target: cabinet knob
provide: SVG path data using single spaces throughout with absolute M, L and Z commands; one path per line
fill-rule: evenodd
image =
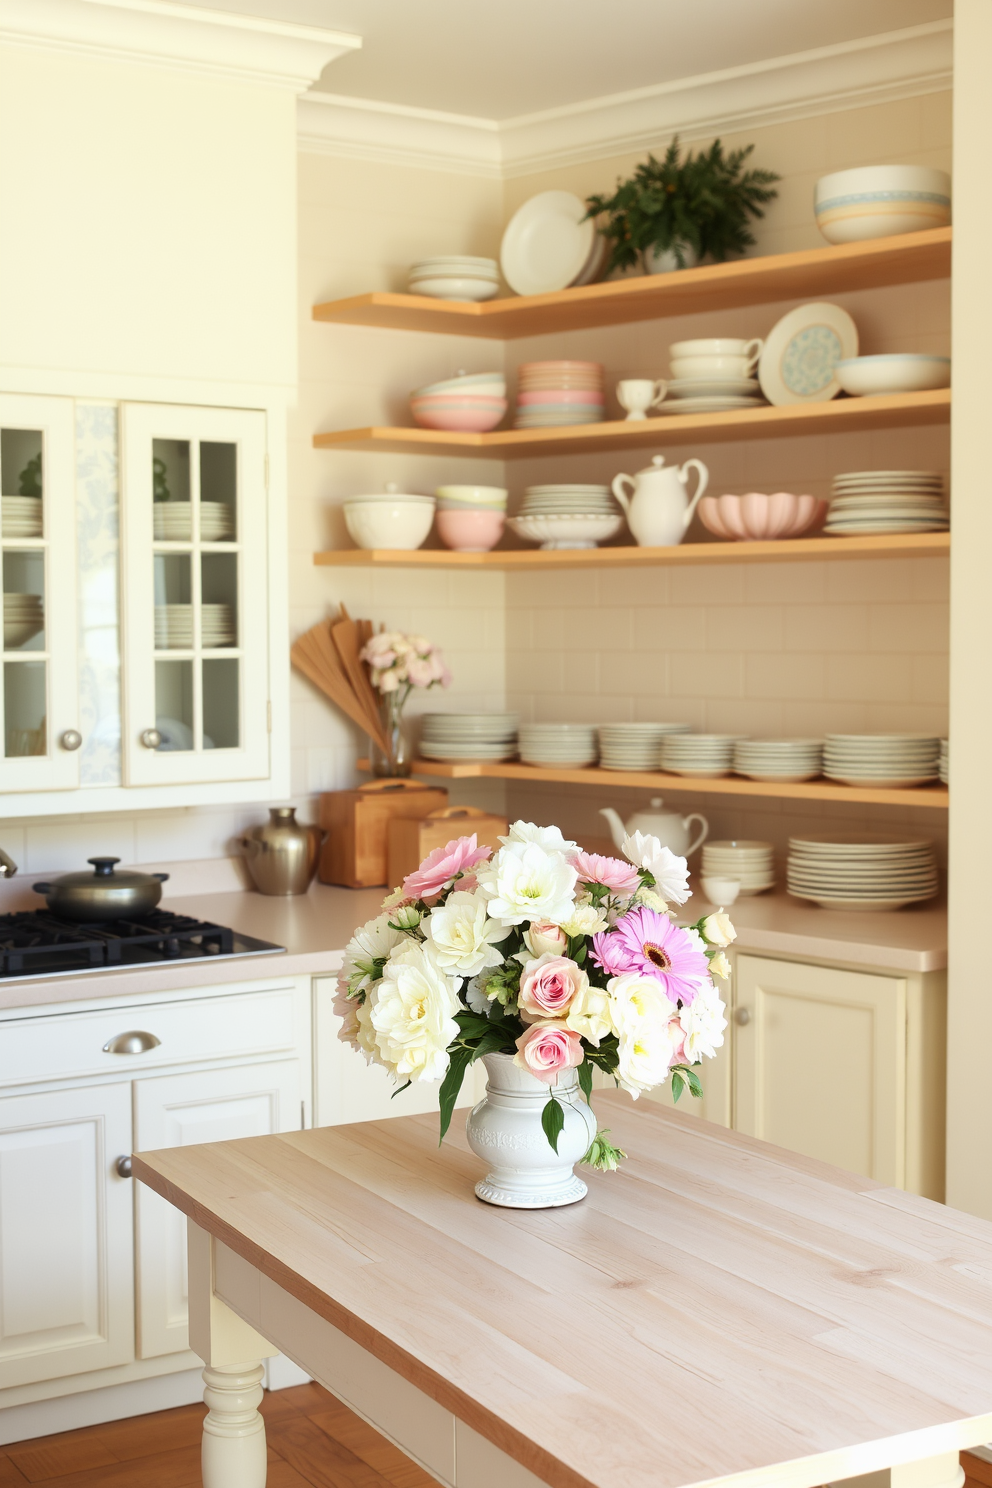
M 160 732 L 157 728 L 148 728 L 143 731 L 140 736 L 140 742 L 146 748 L 152 750 L 158 749 L 162 743 L 162 736 Z
M 124 1179 L 131 1178 L 132 1174 L 132 1160 L 131 1155 L 122 1155 L 116 1159 L 115 1167 L 117 1174 Z
M 83 742 L 81 733 L 77 730 L 73 729 L 66 729 L 60 736 L 59 742 L 62 749 L 68 752 L 72 752 L 78 750 Z
M 741 1007 L 735 1010 L 734 1017 L 735 1022 L 741 1026 L 747 1025 L 751 1019 L 751 1014 L 749 1009 L 745 1007 Z
M 103 1047 L 103 1052 L 115 1054 L 139 1054 L 149 1051 L 161 1045 L 161 1040 L 153 1034 L 145 1031 L 128 1031 L 109 1040 Z

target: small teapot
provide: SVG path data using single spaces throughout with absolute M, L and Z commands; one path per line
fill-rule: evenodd
M 662 812 L 663 799 L 656 797 L 650 800 L 651 811 L 636 812 L 625 825 L 613 808 L 601 808 L 600 813 L 609 823 L 614 844 L 620 851 L 625 837 L 638 831 L 645 835 L 653 835 L 676 855 L 687 858 L 701 846 L 708 834 L 709 826 L 705 817 L 696 812 L 684 817 L 675 812 Z M 694 822 L 701 823 L 701 829 L 695 838 L 690 841 L 690 825 Z
M 631 532 L 640 546 L 674 546 L 682 541 L 697 506 L 708 485 L 709 472 L 705 464 L 696 458 L 689 459 L 680 467 L 665 467 L 665 456 L 653 456 L 652 464 L 632 477 L 626 474 L 615 476 L 611 489 L 625 511 Z M 699 480 L 695 493 L 690 502 L 687 489 L 689 470 L 695 468 Z M 623 484 L 632 487 L 629 498 Z

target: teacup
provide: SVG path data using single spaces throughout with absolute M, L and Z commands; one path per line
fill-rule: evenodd
M 752 375 L 763 349 L 764 342 L 758 337 L 747 340 L 736 338 L 706 338 L 673 343 L 669 349 L 673 377 L 718 380 L 729 378 L 747 378 Z
M 627 379 L 619 382 L 616 389 L 618 401 L 627 412 L 627 421 L 646 419 L 648 409 L 658 406 L 663 401 L 668 387 L 663 380 L 653 381 L 649 379 Z
M 754 338 L 747 340 L 736 338 L 702 338 L 670 344 L 670 357 L 677 358 L 703 356 L 742 356 L 756 360 L 763 348 L 762 338 Z
M 742 356 L 695 356 L 689 357 L 672 358 L 671 365 L 672 378 L 679 379 L 723 380 L 732 379 L 746 379 L 752 377 L 756 361 Z
M 711 876 L 707 875 L 700 878 L 700 885 L 708 902 L 724 909 L 729 908 L 736 900 L 739 895 L 741 887 L 741 880 L 736 878 Z

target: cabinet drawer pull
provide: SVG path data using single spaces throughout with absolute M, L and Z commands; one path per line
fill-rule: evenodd
M 751 1016 L 750 1010 L 745 1007 L 739 1007 L 734 1014 L 734 1019 L 737 1024 L 741 1026 L 745 1026 L 750 1022 Z
M 139 1054 L 149 1051 L 161 1045 L 161 1040 L 151 1033 L 139 1030 L 125 1032 L 109 1040 L 103 1047 L 103 1052 L 115 1054 Z
M 117 1174 L 123 1179 L 131 1178 L 132 1174 L 132 1162 L 131 1155 L 122 1155 L 116 1159 L 115 1167 Z

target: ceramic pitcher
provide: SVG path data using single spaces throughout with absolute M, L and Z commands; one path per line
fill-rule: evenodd
M 681 467 L 665 466 L 665 456 L 654 456 L 651 465 L 633 475 L 621 474 L 612 481 L 612 490 L 626 513 L 629 527 L 639 546 L 673 546 L 682 541 L 698 503 L 707 488 L 709 473 L 706 465 L 697 458 L 688 459 Z M 696 490 L 691 500 L 688 494 L 688 478 L 691 469 L 696 469 L 698 478 Z M 630 488 L 630 496 L 624 488 L 626 483 Z

